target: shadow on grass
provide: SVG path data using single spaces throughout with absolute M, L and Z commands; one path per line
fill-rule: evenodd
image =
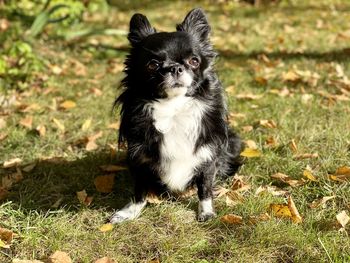
M 120 208 L 130 201 L 133 194 L 133 180 L 127 171 L 123 171 L 115 173 L 115 181 L 112 193 L 106 194 L 100 193 L 95 189 L 94 180 L 97 176 L 108 174 L 100 169 L 100 165 L 113 164 L 124 164 L 125 160 L 122 156 L 118 156 L 117 160 L 111 160 L 110 155 L 102 151 L 100 152 L 90 153 L 85 157 L 71 161 L 57 158 L 49 160 L 39 161 L 33 170 L 27 173 L 23 172 L 23 180 L 13 185 L 6 200 L 2 202 L 11 201 L 26 212 L 31 210 L 42 211 L 55 210 L 63 207 L 67 210 L 73 211 L 78 210 L 82 206 L 77 199 L 76 192 L 86 190 L 88 196 L 93 196 L 93 200 L 89 208 L 92 209 L 98 209 L 103 208 L 107 210 L 112 210 Z M 14 170 L 6 170 L 4 174 L 14 172 Z

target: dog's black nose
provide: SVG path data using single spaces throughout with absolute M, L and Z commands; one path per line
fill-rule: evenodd
M 184 70 L 184 66 L 180 65 L 176 64 L 178 65 L 175 65 L 171 66 L 170 71 L 172 74 L 178 76 L 182 75 L 182 73 L 183 73 L 185 69 Z

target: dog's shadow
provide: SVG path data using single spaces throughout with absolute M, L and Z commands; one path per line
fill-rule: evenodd
M 122 207 L 129 202 L 133 195 L 133 187 L 134 183 L 132 178 L 127 170 L 115 172 L 115 178 L 112 193 L 105 194 L 98 192 L 94 184 L 94 179 L 99 176 L 109 174 L 102 170 L 99 166 L 111 164 L 125 165 L 125 156 L 119 153 L 116 158 L 111 158 L 109 153 L 102 151 L 99 152 L 89 153 L 84 157 L 70 161 L 62 158 L 55 158 L 41 161 L 37 161 L 36 166 L 32 170 L 27 172 L 23 171 L 24 167 L 18 167 L 22 170 L 23 178 L 12 186 L 5 200 L 2 200 L 0 204 L 6 202 L 12 202 L 13 205 L 18 205 L 22 211 L 30 211 L 34 210 L 43 212 L 62 208 L 73 211 L 80 209 L 85 204 L 81 204 L 77 197 L 77 192 L 85 190 L 88 195 L 93 197 L 93 200 L 89 206 L 90 209 L 105 209 L 108 211 L 118 209 Z M 15 168 L 1 170 L 0 175 L 4 176 L 12 174 L 16 172 Z

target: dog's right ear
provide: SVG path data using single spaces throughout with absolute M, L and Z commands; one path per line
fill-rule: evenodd
M 133 15 L 130 21 L 130 31 L 128 35 L 128 39 L 133 46 L 135 46 L 136 45 L 146 37 L 152 34 L 156 33 L 156 31 L 151 25 L 146 16 L 137 13 Z

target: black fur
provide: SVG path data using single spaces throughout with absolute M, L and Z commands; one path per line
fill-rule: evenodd
M 145 110 L 151 103 L 166 99 L 168 95 L 164 87 L 165 76 L 171 74 L 173 78 L 171 83 L 175 83 L 171 88 L 176 89 L 177 75 L 181 75 L 183 71 L 194 79 L 188 88 L 185 96 L 195 100 L 206 108 L 202 115 L 200 127 L 193 149 L 194 156 L 204 146 L 210 145 L 212 157 L 193 168 L 192 173 L 192 178 L 187 185 L 197 184 L 199 200 L 206 200 L 212 198 L 215 175 L 229 176 L 235 173 L 241 164 L 240 154 L 242 147 L 241 139 L 227 126 L 227 110 L 223 94 L 223 88 L 213 68 L 213 64 L 216 54 L 209 40 L 210 27 L 204 12 L 200 9 L 194 9 L 188 14 L 183 22 L 176 27 L 177 31 L 169 33 L 157 33 L 143 14 L 136 14 L 131 18 L 128 38 L 132 47 L 130 53 L 126 58 L 124 71 L 126 76 L 122 81 L 123 91 L 116 101 L 116 105 L 121 105 L 121 123 L 119 133 L 119 144 L 127 143 L 128 149 L 128 159 L 130 170 L 135 179 L 135 202 L 143 201 L 148 191 L 162 192 L 167 190 L 167 186 L 162 180 L 164 174 L 161 163 L 163 159 L 161 146 L 164 142 L 164 134 L 155 127 L 155 120 L 152 114 L 152 108 Z M 200 63 L 197 69 L 188 64 L 190 56 L 195 56 Z M 147 66 L 153 60 L 160 62 L 157 71 L 152 71 L 152 67 Z M 199 220 L 207 220 L 211 215 L 199 215 Z

